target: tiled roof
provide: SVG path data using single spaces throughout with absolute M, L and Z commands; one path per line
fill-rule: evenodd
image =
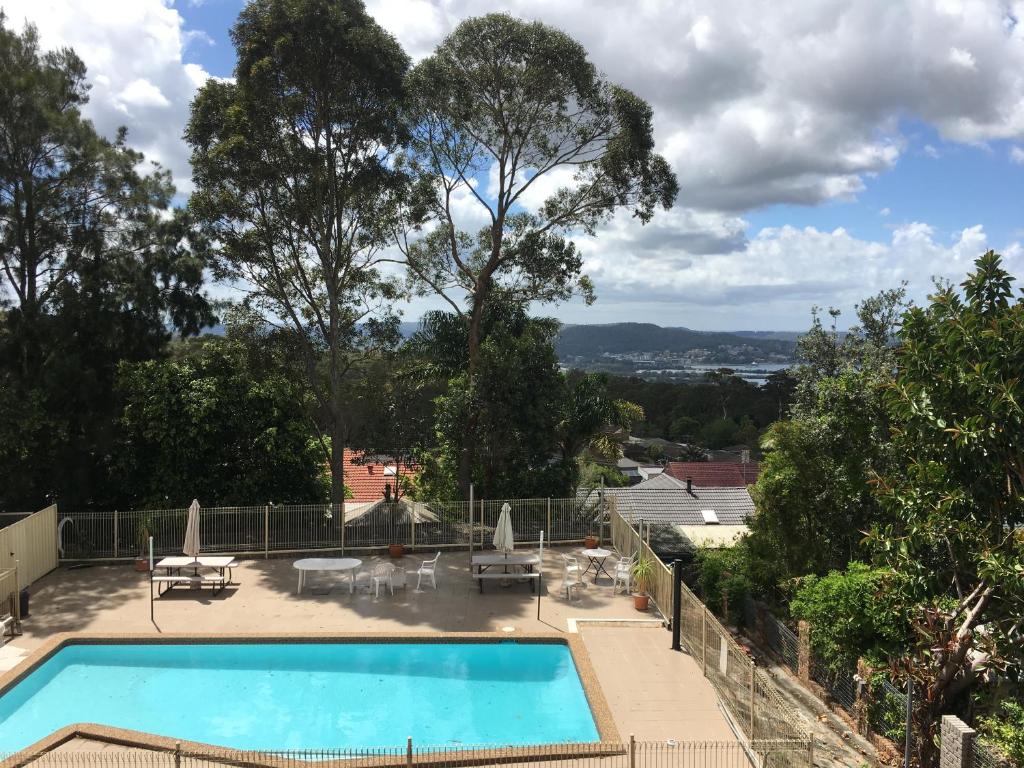
M 641 519 L 655 525 L 664 524 L 694 526 L 705 525 L 703 511 L 713 510 L 721 525 L 742 525 L 755 514 L 753 502 L 745 486 L 701 488 L 695 485 L 689 492 L 684 482 L 665 474 L 660 474 L 630 488 L 609 488 L 604 490 L 605 496 L 615 496 L 619 513 L 629 522 L 635 523 Z
M 352 492 L 351 500 L 357 502 L 371 502 L 381 500 L 384 496 L 385 485 L 389 485 L 393 495 L 395 489 L 397 469 L 400 469 L 401 478 L 408 478 L 417 471 L 417 467 L 403 464 L 396 467 L 395 461 L 387 462 L 365 457 L 363 453 L 345 449 L 344 454 L 344 484 Z
M 738 463 L 684 462 L 670 462 L 665 469 L 666 473 L 685 483 L 687 478 L 691 478 L 694 485 L 700 488 L 727 487 L 741 487 L 755 483 L 759 475 L 760 467 L 758 462 Z

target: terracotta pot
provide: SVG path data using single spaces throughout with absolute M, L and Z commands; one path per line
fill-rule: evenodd
M 404 544 L 390 544 L 388 548 L 389 554 L 392 558 L 400 558 L 404 556 Z
M 149 571 L 149 563 L 148 558 L 140 557 L 134 560 L 134 569 L 136 572 L 145 573 Z
M 634 606 L 637 611 L 646 612 L 649 608 L 649 596 L 645 594 L 633 594 Z
M 584 544 L 586 549 L 593 549 L 597 547 L 599 543 L 598 538 L 592 535 L 588 535 L 585 539 Z

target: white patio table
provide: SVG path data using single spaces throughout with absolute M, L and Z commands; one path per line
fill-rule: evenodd
M 297 594 L 301 594 L 305 579 L 305 574 L 310 571 L 321 572 L 333 571 L 338 572 L 348 572 L 350 581 L 350 594 L 354 591 L 356 570 L 362 565 L 362 561 L 355 558 L 308 558 L 295 561 L 293 567 L 298 570 L 298 579 Z

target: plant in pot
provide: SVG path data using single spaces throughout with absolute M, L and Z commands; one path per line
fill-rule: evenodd
M 136 542 L 138 546 L 138 555 L 134 562 L 134 569 L 138 572 L 148 572 L 149 568 L 148 545 L 149 539 L 152 535 L 154 527 L 153 519 L 151 515 L 142 515 L 139 520 L 136 536 Z
M 647 589 L 654 575 L 654 563 L 652 559 L 640 553 L 631 570 L 634 606 L 637 611 L 647 611 L 649 607 L 649 597 Z

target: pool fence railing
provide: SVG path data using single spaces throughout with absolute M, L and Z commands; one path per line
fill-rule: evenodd
M 211 748 L 195 751 L 179 748 L 161 750 L 123 745 L 77 744 L 73 741 L 56 749 L 41 753 L 23 752 L 0 756 L 0 768 L 20 768 L 30 765 L 34 768 L 200 768 L 228 766 L 251 768 L 400 768 L 455 768 L 523 763 L 538 763 L 551 768 L 811 768 L 813 756 L 806 742 L 764 741 L 747 746 L 736 742 L 640 741 L 633 739 L 620 743 L 596 743 L 474 747 L 461 745 L 415 746 L 410 738 L 404 747 L 278 751 L 242 751 Z
M 680 583 L 680 639 L 682 647 L 700 665 L 704 675 L 716 690 L 732 725 L 751 744 L 768 739 L 810 745 L 811 737 L 805 722 L 785 701 L 771 679 L 736 641 L 731 633 L 684 583 Z M 673 572 L 650 547 L 649 529 L 642 520 L 628 521 L 613 508 L 609 513 L 612 544 L 621 555 L 626 556 L 639 552 L 654 562 L 653 577 L 646 590 L 665 620 L 670 621 L 673 614 Z
M 202 551 L 253 557 L 321 551 L 354 552 L 381 549 L 400 544 L 408 550 L 489 548 L 502 506 L 509 503 L 516 544 L 536 544 L 542 530 L 548 543 L 580 543 L 590 534 L 607 541 L 606 503 L 596 496 L 573 498 L 504 499 L 444 502 L 416 501 L 412 500 L 293 505 L 268 503 L 263 505 L 201 508 L 200 535 Z M 58 535 L 62 561 L 99 560 L 129 560 L 143 554 L 150 535 L 154 540 L 154 555 L 180 554 L 189 510 L 182 508 L 93 512 L 61 511 Z M 609 498 L 607 508 L 615 505 Z

